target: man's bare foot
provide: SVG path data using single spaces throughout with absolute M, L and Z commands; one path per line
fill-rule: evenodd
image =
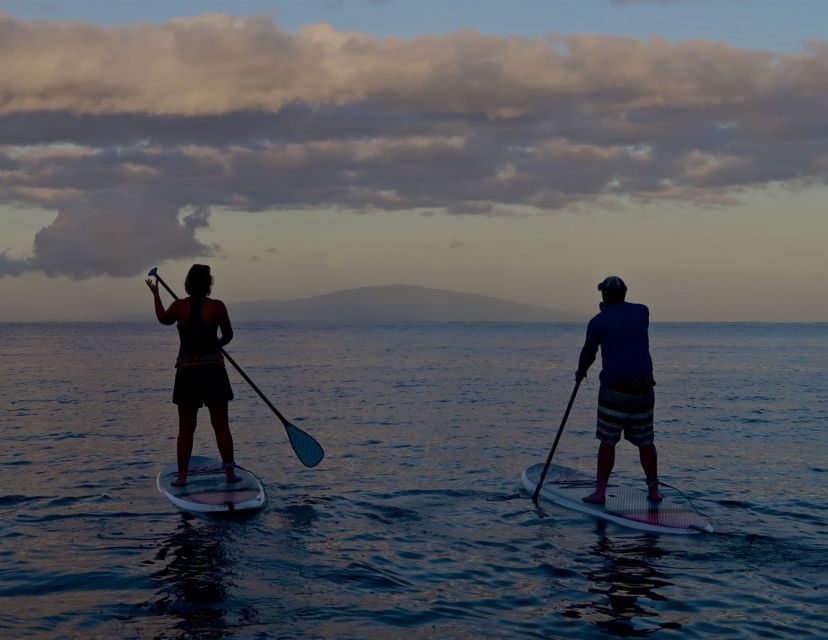
M 582 501 L 592 504 L 597 504 L 601 505 L 605 503 L 605 493 L 600 491 L 596 491 L 589 495 L 582 498 Z
M 180 477 L 175 480 L 171 482 L 171 485 L 175 487 L 182 487 L 187 485 L 187 483 L 186 478 L 182 478 Z
M 647 479 L 648 495 L 648 500 L 652 502 L 657 503 L 661 502 L 663 499 L 658 490 L 659 482 L 656 480 L 651 480 Z
M 227 473 L 226 480 L 227 483 L 232 483 L 241 482 L 242 478 L 238 477 L 236 474 L 231 471 Z

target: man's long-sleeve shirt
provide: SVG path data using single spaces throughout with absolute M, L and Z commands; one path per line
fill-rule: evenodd
M 652 360 L 649 351 L 648 327 L 649 323 L 649 310 L 645 305 L 624 302 L 602 306 L 601 311 L 588 324 L 585 344 L 582 349 L 579 360 L 579 370 L 584 373 L 595 360 L 599 345 L 601 349 L 602 365 L 600 380 L 602 386 L 610 387 L 630 379 L 652 376 L 653 370 Z

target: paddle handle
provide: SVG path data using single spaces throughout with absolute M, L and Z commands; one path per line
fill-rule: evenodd
M 278 418 L 281 422 L 287 434 L 290 443 L 297 456 L 306 467 L 315 467 L 324 458 L 324 450 L 314 438 L 288 421 L 276 408 L 227 352 L 222 347 L 220 350 L 223 355 L 231 364 Z M 149 271 L 148 276 L 155 278 L 175 300 L 180 299 L 157 273 L 157 266 Z
M 221 351 L 223 355 L 232 365 L 242 377 L 258 395 L 279 419 L 286 428 L 289 423 L 286 419 L 271 402 L 228 353 L 222 348 Z
M 230 355 L 221 347 L 221 354 L 226 358 L 242 377 L 280 420 L 287 429 L 289 423 L 284 417 Z M 148 275 L 155 278 L 175 300 L 179 300 L 179 298 L 158 273 L 157 268 L 153 268 Z
M 540 478 L 533 494 L 532 500 L 537 504 L 538 497 L 560 439 L 572 407 L 581 382 L 580 378 L 576 382 L 567 406 L 561 423 L 557 433 L 552 447 L 550 451 Z

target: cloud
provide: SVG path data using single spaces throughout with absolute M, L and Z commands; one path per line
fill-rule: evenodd
M 81 278 L 101 274 L 124 276 L 143 272 L 150 263 L 216 252 L 197 239 L 214 207 L 253 211 L 331 207 L 354 211 L 415 209 L 470 215 L 516 215 L 531 211 L 612 206 L 623 200 L 685 202 L 701 206 L 729 206 L 745 191 L 780 182 L 795 187 L 828 180 L 828 42 L 810 43 L 805 53 L 781 55 L 701 41 L 675 43 L 604 36 L 495 37 L 468 30 L 440 36 L 380 39 L 319 24 L 289 34 L 268 18 L 234 18 L 215 14 L 165 23 L 107 27 L 79 23 L 23 22 L 0 16 L 0 202 L 52 207 L 59 216 L 35 236 L 32 257 L 20 261 L 0 255 L 0 276 L 32 270 Z
M 2 252 L 0 252 L 0 276 L 18 276 L 32 270 L 29 266 L 29 260 L 13 259 L 8 257 L 6 250 Z
M 203 208 L 181 214 L 182 208 L 171 204 L 169 200 L 135 192 L 116 193 L 97 193 L 87 198 L 74 199 L 58 206 L 58 214 L 53 223 L 38 232 L 34 240 L 34 256 L 19 261 L 0 256 L 0 272 L 10 275 L 20 275 L 28 271 L 39 271 L 51 276 L 64 275 L 79 279 L 105 274 L 116 276 L 132 276 L 145 265 L 172 258 L 213 255 L 217 247 L 206 246 L 195 239 L 194 231 L 206 225 L 209 212 Z

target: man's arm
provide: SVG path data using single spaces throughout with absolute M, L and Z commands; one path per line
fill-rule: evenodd
M 589 368 L 596 359 L 598 349 L 600 345 L 600 337 L 593 321 L 590 321 L 587 328 L 586 338 L 585 343 L 581 351 L 579 358 L 579 364 L 576 373 L 576 381 L 580 381 L 584 379 Z

